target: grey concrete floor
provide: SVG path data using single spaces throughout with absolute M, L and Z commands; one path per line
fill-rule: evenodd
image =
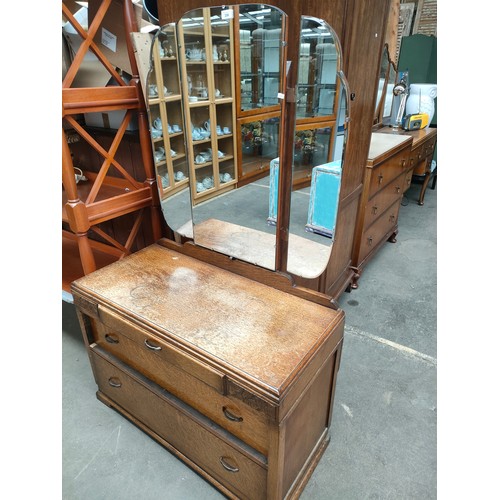
M 400 210 L 397 243 L 386 243 L 362 274 L 358 289 L 342 295 L 339 301 L 346 314 L 345 340 L 336 391 L 330 443 L 300 498 L 319 500 L 398 499 L 433 499 L 437 497 L 436 352 L 437 319 L 436 226 L 437 190 L 427 190 L 424 206 L 416 204 L 420 185 L 412 185 Z M 96 388 L 72 303 L 62 301 L 62 498 L 66 500 L 115 500 L 208 499 L 223 498 L 213 487 L 127 420 L 98 401 L 95 396 Z

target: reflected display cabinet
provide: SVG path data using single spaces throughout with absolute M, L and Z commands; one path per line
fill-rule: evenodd
M 168 26 L 162 30 L 154 40 L 152 51 L 153 70 L 146 90 L 148 98 L 151 136 L 158 183 L 162 200 L 185 188 L 189 181 L 189 169 L 185 147 L 185 132 L 183 128 L 183 114 L 181 102 L 182 97 L 180 84 L 175 26 Z
M 223 19 L 221 13 L 222 7 L 199 9 L 191 12 L 178 24 L 180 64 L 184 97 L 185 120 L 190 176 L 195 180 L 191 185 L 191 197 L 194 204 L 226 191 L 234 188 L 238 179 L 236 161 L 234 93 L 234 69 L 233 24 L 231 19 Z

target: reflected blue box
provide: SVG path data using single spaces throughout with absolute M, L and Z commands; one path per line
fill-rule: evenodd
M 334 161 L 317 166 L 312 169 L 311 186 L 307 223 L 306 230 L 326 236 L 333 237 L 337 215 L 341 181 L 341 160 Z
M 279 169 L 279 157 L 272 160 L 271 159 L 270 166 L 269 205 L 269 209 L 267 221 L 270 224 L 275 225 L 277 218 L 278 189 Z

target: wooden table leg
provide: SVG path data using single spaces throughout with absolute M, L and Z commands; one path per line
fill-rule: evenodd
M 426 189 L 431 177 L 431 173 L 430 172 L 426 172 L 425 176 L 420 193 L 418 203 L 421 207 L 424 203 L 424 198 Z

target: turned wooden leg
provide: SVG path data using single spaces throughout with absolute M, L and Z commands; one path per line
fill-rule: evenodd
M 388 240 L 391 243 L 395 243 L 397 242 L 397 238 L 396 237 L 398 233 L 398 229 L 391 234 L 391 235 Z
M 96 265 L 94 257 L 90 243 L 87 233 L 77 233 L 77 239 L 80 257 L 81 262 L 85 276 L 96 270 Z
M 350 289 L 356 289 L 360 286 L 358 284 L 358 280 L 359 280 L 361 275 L 361 271 L 357 270 L 353 276 L 352 279 L 350 286 Z
M 418 201 L 418 205 L 422 206 L 424 203 L 424 198 L 426 189 L 430 180 L 431 175 L 430 172 L 426 172 L 425 176 L 420 193 L 419 199 Z

